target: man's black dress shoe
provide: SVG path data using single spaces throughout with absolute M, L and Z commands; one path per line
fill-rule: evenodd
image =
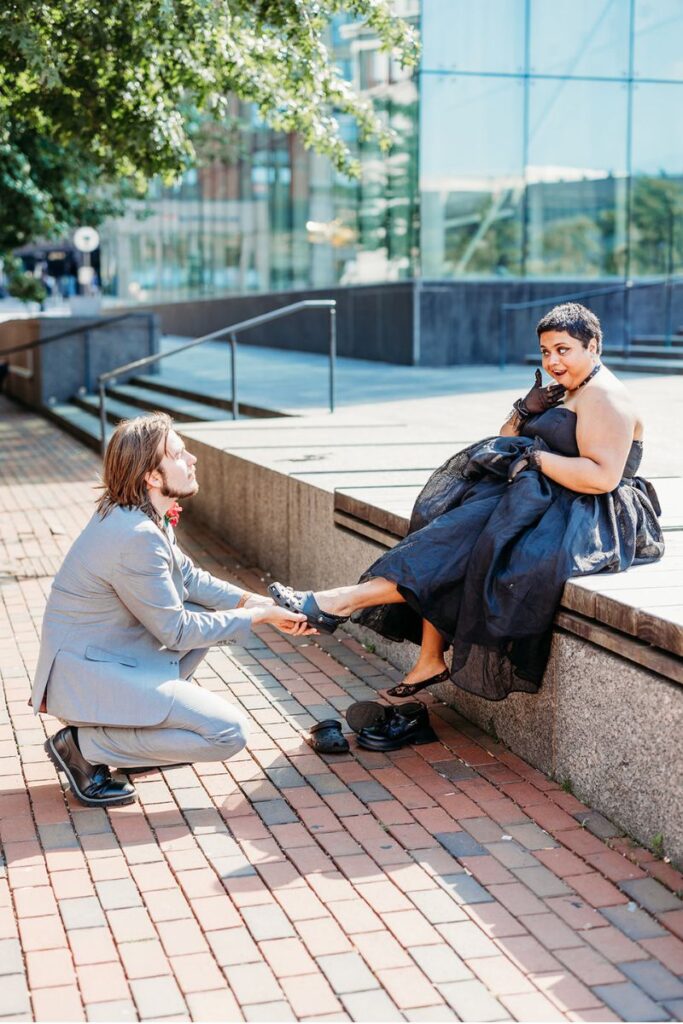
M 424 744 L 436 741 L 437 737 L 429 722 L 429 716 L 426 707 L 418 702 L 393 707 L 392 712 L 385 720 L 372 727 L 362 729 L 358 735 L 358 745 L 366 749 L 380 751 L 391 751 L 399 749 L 408 744 Z
M 108 767 L 104 765 L 92 765 L 84 759 L 78 747 L 71 727 L 66 727 L 47 740 L 43 747 L 57 769 L 65 773 L 74 796 L 84 805 L 93 807 L 116 806 L 133 802 L 136 796 L 134 787 L 128 782 L 118 782 L 114 780 Z

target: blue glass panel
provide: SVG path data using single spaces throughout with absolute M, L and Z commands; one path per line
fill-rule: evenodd
M 601 276 L 622 273 L 626 246 L 627 86 L 621 83 L 535 80 L 531 83 L 528 163 L 527 170 L 527 274 L 531 276 Z
M 423 0 L 421 29 L 423 46 L 422 68 L 429 71 L 450 70 L 519 74 L 524 71 L 524 35 L 525 5 L 523 0 Z
M 635 15 L 634 55 L 635 76 L 643 78 L 671 79 L 683 81 L 683 3 L 679 0 L 636 0 Z
M 450 277 L 468 275 L 515 274 L 519 272 L 521 250 L 520 215 L 523 192 L 523 79 L 423 75 L 421 115 L 421 222 L 422 270 L 425 277 Z
M 683 105 L 683 84 L 640 84 L 634 88 L 633 105 L 633 169 L 631 235 L 632 273 L 644 275 L 680 272 L 683 268 L 683 132 L 681 124 Z
M 630 0 L 531 0 L 530 69 L 531 73 L 572 76 L 581 75 L 612 77 L 626 77 L 628 73 L 629 45 L 629 20 Z

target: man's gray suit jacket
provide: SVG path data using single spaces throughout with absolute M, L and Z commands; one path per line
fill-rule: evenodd
M 37 714 L 46 692 L 49 713 L 67 722 L 98 725 L 147 727 L 160 724 L 170 713 L 182 655 L 226 642 L 244 642 L 251 633 L 251 611 L 236 608 L 244 591 L 201 571 L 179 550 L 171 529 L 161 530 L 141 510 L 116 507 L 103 519 L 97 512 L 72 546 L 54 580 L 44 615 L 40 651 L 32 692 L 33 709 Z

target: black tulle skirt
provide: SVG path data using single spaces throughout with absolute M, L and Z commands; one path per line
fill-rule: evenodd
M 625 478 L 612 493 L 582 494 L 565 488 L 535 470 L 524 471 L 508 484 L 508 467 L 533 441 L 524 436 L 488 438 L 454 455 L 432 475 L 415 503 L 407 536 L 395 547 L 384 554 L 362 575 L 361 582 L 379 576 L 395 582 L 407 603 L 370 608 L 353 618 L 391 640 L 420 642 L 423 618 L 432 624 L 453 649 L 451 675 L 453 682 L 472 693 L 497 701 L 516 691 L 534 693 L 539 689 L 548 659 L 554 619 L 566 580 L 578 575 L 621 571 L 636 563 L 657 561 L 664 551 L 657 498 L 650 484 L 639 477 Z M 476 659 L 477 669 L 465 671 L 474 647 L 482 648 L 483 658 Z

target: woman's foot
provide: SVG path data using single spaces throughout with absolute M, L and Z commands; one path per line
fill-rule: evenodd
M 387 695 L 401 699 L 412 697 L 422 690 L 432 685 L 445 681 L 450 678 L 449 671 L 443 661 L 424 664 L 418 663 L 405 677 L 400 683 L 386 691 Z

